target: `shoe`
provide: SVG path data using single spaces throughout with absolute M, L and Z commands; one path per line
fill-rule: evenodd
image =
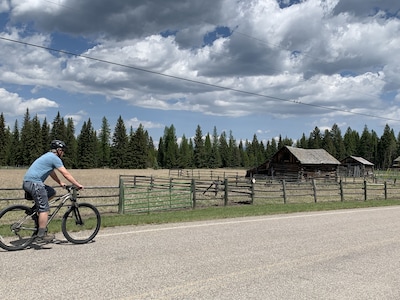
M 41 237 L 39 236 L 36 237 L 35 241 L 38 243 L 49 243 L 51 242 L 55 239 L 55 235 L 53 234 L 47 234 Z

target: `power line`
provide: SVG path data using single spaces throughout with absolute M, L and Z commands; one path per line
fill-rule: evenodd
M 395 121 L 399 122 L 399 119 L 390 118 L 371 114 L 355 112 L 348 110 L 314 104 L 306 103 L 297 100 L 293 100 L 257 93 L 223 86 L 204 82 L 187 78 L 177 76 L 163 73 L 142 68 L 135 66 L 119 63 L 97 58 L 72 52 L 39 45 L 8 38 L 0 37 L 0 40 L 2 40 L 19 44 L 33 47 L 50 51 L 64 54 L 76 57 L 79 57 L 94 61 L 130 69 L 156 75 L 191 83 L 198 84 L 206 86 L 223 90 L 230 91 L 253 96 L 265 98 L 278 101 L 307 106 L 321 109 L 352 114 L 362 116 L 369 117 L 391 121 Z
M 234 29 L 231 30 L 231 35 L 236 34 L 240 35 L 248 39 L 254 40 L 262 44 L 267 45 L 283 50 L 292 52 L 296 50 L 286 48 L 278 44 L 272 43 L 240 31 L 238 30 L 239 26 L 238 24 Z M 306 57 L 315 61 L 323 62 L 320 57 L 315 57 L 311 55 L 304 51 L 299 51 L 303 57 Z M 42 1 L 47 2 L 56 6 L 78 11 L 78 10 L 72 7 L 61 4 L 53 1 L 47 0 Z M 376 98 L 373 95 L 353 89 L 349 91 L 355 94 L 360 94 L 365 95 L 372 98 Z M 274 99 L 277 100 L 286 101 L 291 102 L 291 100 L 283 99 Z M 215 27 L 219 27 L 217 25 L 207 22 L 209 24 Z M 316 105 L 315 107 L 325 108 L 326 107 Z M 362 114 L 365 116 L 372 116 L 374 115 Z M 160 3 L 158 4 L 161 6 L 168 7 Z M 272 70 L 278 71 L 280 70 L 273 69 Z M 158 74 L 163 76 L 166 74 Z M 70 55 L 76 55 L 75 53 Z M 306 81 L 304 78 L 302 81 Z M 110 61 L 106 63 L 111 63 Z M 201 83 L 200 81 L 196 83 Z M 269 95 L 265 97 L 270 97 Z M 345 111 L 348 113 L 350 111 Z M 235 91 L 239 92 L 238 90 Z M 88 58 L 90 57 L 85 57 Z M 107 61 L 102 61 L 105 62 Z M 129 66 L 124 66 L 127 67 Z

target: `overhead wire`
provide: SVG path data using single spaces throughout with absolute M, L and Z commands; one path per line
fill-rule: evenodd
M 348 110 L 332 107 L 309 103 L 305 103 L 297 100 L 292 100 L 274 96 L 267 95 L 249 91 L 219 85 L 173 75 L 151 70 L 139 67 L 115 62 L 90 56 L 76 53 L 69 51 L 54 48 L 35 44 L 27 42 L 21 41 L 0 36 L 0 40 L 11 42 L 37 48 L 43 49 L 49 51 L 60 53 L 76 57 L 79 57 L 94 61 L 130 69 L 169 78 L 210 87 L 228 91 L 230 91 L 248 95 L 266 98 L 272 100 L 302 105 L 326 110 L 339 112 L 362 116 L 369 117 L 391 121 L 400 121 L 399 119 L 396 119 L 387 117 L 364 113 L 356 112 Z
M 366 113 L 357 112 L 350 110 L 315 104 L 302 102 L 303 101 L 289 99 L 268 95 L 258 93 L 219 85 L 205 82 L 198 80 L 168 74 L 130 65 L 115 62 L 69 51 L 48 47 L 26 42 L 12 39 L 0 36 L 0 39 L 6 41 L 22 44 L 28 46 L 39 48 L 49 51 L 61 53 L 72 56 L 84 58 L 90 60 L 134 70 L 178 80 L 224 90 L 259 97 L 267 98 L 267 99 L 301 105 L 327 110 L 368 117 L 386 120 L 389 121 L 400 121 L 399 119 L 392 118 Z M 268 44 L 286 51 L 293 51 L 285 48 L 278 45 L 274 45 L 268 42 L 239 31 L 236 28 L 230 32 L 240 35 L 249 39 L 252 39 L 260 43 Z M 73 10 L 74 8 L 51 1 L 47 0 L 42 0 L 51 4 Z M 302 56 L 312 57 L 306 53 L 302 52 Z

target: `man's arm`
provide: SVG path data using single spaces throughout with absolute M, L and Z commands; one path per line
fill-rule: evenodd
M 55 172 L 56 171 L 52 171 L 50 174 L 50 177 L 61 186 L 63 186 L 64 185 L 62 181 L 60 180 Z
M 70 173 L 63 165 L 62 167 L 61 167 L 57 169 L 64 177 L 66 179 L 72 184 L 81 189 L 83 188 L 83 185 L 82 185 L 76 180 L 75 179 Z M 53 176 L 52 178 L 54 179 Z

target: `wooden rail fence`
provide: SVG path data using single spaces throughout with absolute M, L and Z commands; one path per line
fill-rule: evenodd
M 100 208 L 101 212 L 108 213 L 146 213 L 165 210 L 192 209 L 204 207 L 248 204 L 259 205 L 264 204 L 309 203 L 341 201 L 358 201 L 399 199 L 400 191 L 400 185 L 396 181 L 379 183 L 376 181 L 370 182 L 366 180 L 336 180 L 317 179 L 301 182 L 281 180 L 281 181 L 264 178 L 251 179 L 237 176 L 226 178 L 216 176 L 213 180 L 198 178 L 173 177 L 165 178 L 148 176 L 120 175 L 119 186 L 85 187 L 85 190 L 81 191 L 79 197 L 82 201 L 89 202 Z M 0 188 L 0 209 L 17 202 L 24 201 L 28 203 L 24 198 L 24 193 L 21 188 Z M 57 194 L 62 194 L 63 190 L 59 189 Z

